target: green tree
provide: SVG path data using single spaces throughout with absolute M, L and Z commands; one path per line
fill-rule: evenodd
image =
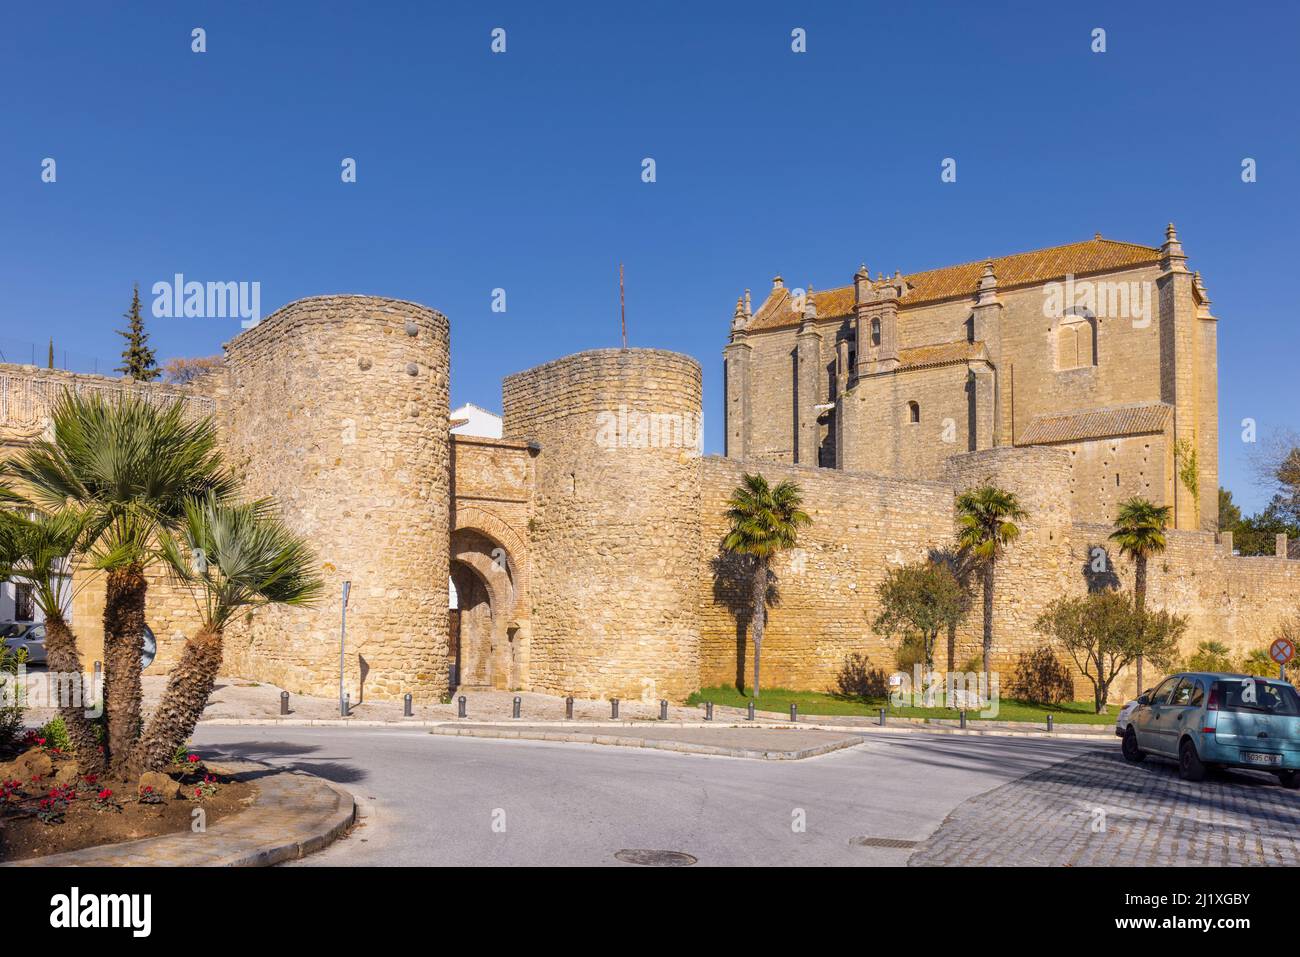
M 145 570 L 159 560 L 158 544 L 163 534 L 182 523 L 186 501 L 211 493 L 221 500 L 233 493 L 234 484 L 222 462 L 212 419 L 188 420 L 179 402 L 156 407 L 137 395 L 125 395 L 110 401 L 96 394 L 85 396 L 64 393 L 52 410 L 53 437 L 34 440 L 11 460 L 10 470 L 35 504 L 52 513 L 69 506 L 85 511 L 89 525 L 87 548 L 90 566 L 106 572 L 106 595 L 103 620 L 108 761 L 112 771 L 120 770 L 139 734 L 141 699 L 141 656 L 147 589 Z
M 48 346 L 47 363 L 47 368 L 52 370 L 54 367 L 54 349 L 52 337 L 50 337 Z
M 129 310 L 123 316 L 127 321 L 127 330 L 116 330 L 126 341 L 122 354 L 123 364 L 114 370 L 137 381 L 151 381 L 157 379 L 161 374 L 157 364 L 154 350 L 148 346 L 148 335 L 145 329 L 141 308 L 138 283 L 134 288 L 132 301 Z
M 756 699 L 760 696 L 760 656 L 765 623 L 771 563 L 778 554 L 797 545 L 798 529 L 810 525 L 812 520 L 802 509 L 802 493 L 798 484 L 785 480 L 772 487 L 762 475 L 745 473 L 728 500 L 726 514 L 730 527 L 721 544 L 724 551 L 744 558 L 750 565 L 751 583 L 751 629 L 753 645 L 753 694 Z
M 1128 597 L 1117 591 L 1106 590 L 1089 594 L 1082 598 L 1058 598 L 1048 605 L 1036 621 L 1034 628 L 1064 648 L 1081 672 L 1093 684 L 1095 712 L 1100 714 L 1106 706 L 1110 689 L 1117 675 L 1139 655 L 1143 655 L 1161 667 L 1167 666 L 1176 654 L 1177 644 L 1187 627 L 1187 620 L 1164 611 L 1149 613 L 1139 610 Z
M 306 605 L 318 599 L 324 586 L 315 572 L 315 560 L 306 543 L 283 524 L 271 499 L 241 504 L 226 504 L 212 494 L 185 502 L 184 517 L 176 533 L 162 538 L 161 551 L 173 575 L 194 590 L 202 623 L 197 633 L 188 639 L 170 676 L 166 690 L 127 764 L 129 775 L 164 768 L 184 741 L 191 736 L 211 693 L 222 661 L 224 628 L 239 609 L 265 604 Z
M 1164 552 L 1167 546 L 1166 532 L 1172 515 L 1172 506 L 1158 506 L 1143 497 L 1132 497 L 1120 504 L 1110 539 L 1116 542 L 1122 552 L 1135 562 L 1134 597 L 1136 610 L 1145 611 L 1148 563 L 1150 556 Z M 1140 652 L 1135 660 L 1137 687 L 1139 693 L 1144 689 L 1143 678 L 1144 657 Z
M 84 774 L 102 771 L 103 756 L 88 714 L 91 689 L 87 688 L 75 637 L 64 613 L 75 597 L 72 560 L 83 551 L 91 525 L 87 512 L 68 505 L 52 513 L 30 507 L 30 503 L 17 503 L 18 507 L 0 509 L 0 580 L 9 580 L 31 587 L 34 602 L 44 619 L 48 671 L 57 678 L 58 707 L 73 746 L 79 771 Z M 77 589 L 84 588 L 89 579 L 86 575 Z
M 940 632 L 956 626 L 965 615 L 967 607 L 964 590 L 949 567 L 928 560 L 890 570 L 878 587 L 881 610 L 873 623 L 874 630 L 887 637 L 902 636 L 904 641 L 912 640 L 919 645 L 927 672 L 933 670 L 935 645 Z
M 983 590 L 983 640 L 982 665 L 986 689 L 990 687 L 990 670 L 993 641 L 993 602 L 996 565 L 1006 549 L 1019 537 L 1020 529 L 1015 523 L 1028 517 L 1015 494 L 986 483 L 981 487 L 963 492 L 956 499 L 957 540 L 959 547 L 966 551 L 981 574 Z

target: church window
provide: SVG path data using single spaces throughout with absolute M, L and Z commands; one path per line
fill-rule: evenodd
M 920 411 L 919 404 L 915 401 L 910 401 L 908 404 L 909 422 L 914 423 L 920 423 Z
M 1056 332 L 1057 364 L 1058 371 L 1097 365 L 1097 352 L 1096 348 L 1097 326 L 1095 317 L 1088 313 L 1082 311 L 1077 314 L 1068 314 L 1061 319 Z
M 870 331 L 871 345 L 874 347 L 880 347 L 882 339 L 880 318 L 872 318 L 870 325 Z

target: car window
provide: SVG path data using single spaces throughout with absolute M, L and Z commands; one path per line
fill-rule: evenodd
M 1177 686 L 1180 679 L 1176 677 L 1172 677 L 1167 679 L 1158 686 L 1155 693 L 1152 698 L 1152 704 L 1167 704 L 1170 697 Z
M 1291 716 L 1300 716 L 1300 697 L 1291 685 L 1259 679 L 1248 678 L 1217 681 L 1216 687 L 1220 697 L 1220 706 L 1224 711 L 1264 713 Z
M 1198 707 L 1202 705 L 1204 700 L 1204 688 L 1202 684 L 1199 680 L 1192 679 L 1193 686 L 1188 705 L 1194 707 Z
M 1169 703 L 1173 706 L 1183 707 L 1190 706 L 1192 702 L 1192 696 L 1198 686 L 1194 679 L 1184 678 L 1178 682 L 1171 695 Z

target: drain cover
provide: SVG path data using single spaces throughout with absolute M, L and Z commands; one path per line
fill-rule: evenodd
M 672 867 L 689 866 L 697 863 L 697 858 L 685 852 L 665 850 L 633 849 L 624 849 L 615 853 L 615 858 L 626 863 L 645 866 Z
M 859 836 L 851 839 L 850 844 L 855 846 L 905 849 L 914 847 L 921 842 L 918 841 L 884 837 Z

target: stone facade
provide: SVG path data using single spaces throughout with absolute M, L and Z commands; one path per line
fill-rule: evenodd
M 751 310 L 748 293 L 737 302 L 726 355 L 726 454 L 735 458 L 787 462 L 918 479 L 938 479 L 948 458 L 971 451 L 1008 446 L 1057 445 L 1071 450 L 1074 511 L 1093 520 L 1110 521 L 1118 501 L 1139 493 L 1175 506 L 1176 528 L 1217 530 L 1217 323 L 1199 274 L 1192 274 L 1172 224 L 1160 248 L 1101 239 L 919 273 L 872 279 L 863 265 L 848 286 L 823 291 L 791 290 L 779 276 L 759 309 Z M 1175 449 L 1196 454 L 1198 497 L 1176 476 Z

